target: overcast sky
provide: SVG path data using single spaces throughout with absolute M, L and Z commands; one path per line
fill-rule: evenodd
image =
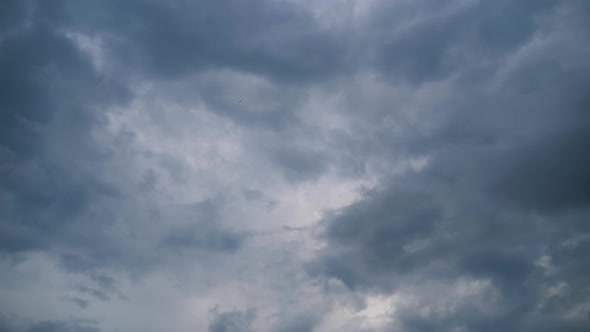
M 96 0 L 1 0 L 0 5 L 0 332 L 332 332 L 401 332 L 590 331 L 590 2 L 585 0 L 456 0 L 440 1 L 388 0 Z

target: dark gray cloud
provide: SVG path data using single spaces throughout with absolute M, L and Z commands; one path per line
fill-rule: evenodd
M 0 251 L 7 270 L 1 273 L 0 302 L 0 329 L 8 331 L 100 331 L 95 325 L 65 320 L 83 308 L 85 316 L 114 318 L 107 326 L 141 330 L 141 324 L 170 309 L 189 316 L 217 303 L 235 311 L 211 311 L 209 323 L 171 316 L 179 331 L 199 326 L 210 331 L 334 331 L 343 312 L 354 311 L 352 328 L 400 331 L 581 331 L 590 327 L 589 258 L 590 160 L 590 98 L 590 9 L 586 1 L 325 2 L 297 1 L 113 1 L 7 1 L 0 3 Z M 378 325 L 368 299 L 379 296 L 400 299 Z M 125 321 L 118 312 L 121 298 L 136 302 Z M 325 313 L 300 309 L 303 300 L 312 302 Z M 334 190 L 360 185 L 372 188 L 333 194 Z M 69 303 L 43 310 L 52 298 Z M 366 317 L 361 314 L 359 303 L 367 304 Z M 24 324 L 13 317 L 32 317 Z M 24 295 L 14 296 L 13 285 Z
M 300 313 L 283 318 L 279 320 L 280 321 L 271 328 L 275 331 L 286 332 L 310 332 L 314 330 L 318 323 L 321 319 L 317 313 Z
M 573 208 L 587 208 L 590 203 L 590 175 L 588 171 L 590 164 L 590 158 L 583 152 L 587 149 L 590 136 L 590 126 L 585 118 L 581 122 L 552 137 L 545 137 L 514 152 L 515 161 L 508 164 L 500 180 L 493 189 L 507 200 L 517 204 L 524 208 L 545 211 L 565 210 Z
M 203 202 L 199 202 L 188 208 L 189 217 L 194 221 L 171 231 L 162 239 L 161 245 L 165 248 L 173 250 L 192 249 L 197 249 L 224 252 L 233 252 L 239 249 L 246 237 L 246 234 L 242 234 L 236 231 L 224 229 L 219 225 L 220 219 L 220 203 L 209 200 Z
M 83 285 L 76 285 L 74 288 L 82 294 L 91 296 L 97 299 L 104 301 L 109 301 L 110 297 L 102 291 L 98 289 L 91 288 Z
M 590 326 L 587 313 L 590 300 L 587 295 L 576 295 L 568 291 L 558 292 L 554 288 L 560 281 L 570 289 L 587 289 L 589 284 L 581 280 L 590 274 L 590 270 L 578 267 L 573 274 L 566 266 L 584 266 L 586 240 L 569 248 L 565 243 L 577 234 L 587 234 L 587 227 L 579 222 L 588 214 L 588 161 L 584 152 L 588 146 L 587 95 L 590 85 L 579 73 L 588 71 L 588 64 L 572 55 L 578 44 L 588 45 L 587 39 L 581 38 L 563 50 L 544 49 L 548 54 L 530 54 L 530 59 L 517 59 L 518 67 L 536 63 L 534 73 L 519 67 L 498 86 L 489 89 L 482 95 L 480 80 L 469 86 L 461 83 L 453 87 L 460 90 L 451 100 L 437 107 L 449 116 L 426 135 L 416 135 L 410 142 L 410 154 L 431 156 L 425 168 L 417 172 L 409 172 L 365 196 L 362 200 L 325 218 L 321 237 L 329 245 L 321 251 L 321 258 L 307 266 L 310 272 L 337 278 L 350 288 L 373 292 L 401 292 L 411 285 L 428 285 L 434 280 L 451 285 L 460 278 L 489 281 L 501 297 L 492 307 L 478 308 L 473 301 L 463 304 L 452 298 L 444 305 L 454 307 L 450 312 L 437 308 L 437 300 L 429 304 L 426 291 L 417 295 L 425 301 L 395 313 L 397 323 L 391 330 L 416 331 L 444 330 L 490 331 L 499 329 L 529 331 L 558 329 L 580 331 Z M 526 28 L 521 37 L 502 41 L 503 54 L 517 47 L 536 43 L 525 41 L 540 37 L 536 29 Z M 469 66 L 460 70 L 442 66 L 441 62 L 429 62 L 433 67 L 420 63 L 415 66 L 433 76 L 428 79 L 440 79 L 446 69 L 452 74 L 470 72 Z M 573 23 L 570 29 L 576 29 L 578 21 L 589 18 L 586 5 L 573 4 L 552 12 L 566 11 Z M 431 36 L 446 48 L 461 47 L 454 40 L 435 35 Z M 531 22 L 535 10 L 517 11 Z M 476 37 L 486 47 L 497 47 L 489 39 Z M 501 31 L 487 23 L 489 31 L 501 38 Z M 421 82 L 427 79 L 419 72 L 411 72 Z M 499 73 L 506 64 L 496 63 L 494 71 Z M 482 15 L 501 10 L 494 5 Z M 441 55 L 440 50 L 416 53 Z M 478 15 L 469 14 L 469 18 L 482 22 Z M 460 19 L 449 19 L 454 24 L 462 24 Z M 411 69 L 412 65 L 404 64 L 403 69 Z M 540 257 L 545 257 L 545 263 L 539 264 Z M 415 38 L 420 43 L 429 39 Z
M 73 297 L 67 297 L 63 299 L 65 300 L 64 301 L 73 303 L 74 304 L 83 309 L 85 309 L 89 304 L 89 302 L 90 301 L 79 298 Z
M 1 229 L 2 239 L 2 250 L 6 252 L 18 252 L 30 250 L 44 250 L 52 247 L 54 240 L 81 241 L 77 237 L 85 234 L 68 234 L 67 228 L 94 202 L 113 199 L 116 195 L 116 190 L 95 177 L 91 177 L 78 167 L 85 162 L 100 164 L 104 157 L 87 134 L 102 118 L 91 110 L 124 101 L 127 94 L 125 89 L 97 74 L 86 56 L 82 54 L 78 47 L 53 25 L 53 10 L 58 10 L 59 6 L 48 8 L 42 3 L 24 1 L 8 2 L 5 6 L 18 9 L 14 21 L 3 31 L 0 49 L 1 90 L 0 105 L 2 121 L 0 144 L 2 152 L 0 190 L 3 202 Z M 58 155 L 64 151 L 73 153 L 71 162 Z M 99 231 L 100 226 L 89 222 L 88 227 Z
M 4 315 L 0 315 L 0 331 L 7 332 L 55 332 L 59 331 L 68 332 L 99 332 L 102 330 L 95 326 L 94 322 L 87 322 L 72 320 L 56 321 L 58 320 L 48 320 L 31 322 L 31 320 L 15 319 L 20 322 L 15 324 L 10 321 L 8 317 Z
M 242 193 L 243 193 L 244 198 L 248 200 L 253 201 L 259 200 L 264 198 L 264 194 L 261 191 L 253 189 L 243 189 Z
M 163 259 L 163 255 L 144 252 L 138 255 L 128 249 L 124 241 L 113 239 L 109 228 L 120 222 L 125 214 L 137 216 L 136 209 L 144 209 L 132 202 L 133 189 L 121 179 L 126 177 L 124 169 L 112 170 L 114 146 L 102 146 L 91 132 L 105 125 L 107 111 L 113 107 L 125 107 L 133 95 L 123 81 L 127 78 L 98 71 L 89 54 L 68 34 L 77 28 L 69 25 L 69 2 L 56 2 L 52 5 L 36 1 L 9 1 L 3 3 L 11 19 L 4 20 L 0 46 L 0 115 L 1 119 L 0 150 L 0 195 L 2 202 L 0 217 L 0 246 L 3 253 L 16 254 L 36 251 L 53 252 L 58 256 L 63 269 L 92 277 L 99 276 L 103 267 L 135 272 L 144 271 Z M 193 245 L 194 249 L 232 251 L 240 245 L 242 237 L 232 231 L 226 231 L 215 225 L 215 221 L 203 221 L 211 237 L 197 230 Z M 113 292 L 112 281 L 102 278 L 100 289 L 93 289 L 92 295 L 101 299 L 107 299 L 106 292 Z M 179 248 L 172 235 L 160 234 L 158 242 L 164 247 Z M 129 137 L 122 137 L 116 144 L 129 144 Z M 169 215 L 161 218 L 180 219 Z M 194 223 L 202 222 L 195 215 Z
M 89 9 L 87 4 L 68 3 L 70 11 L 81 16 L 72 16 L 73 25 L 79 23 L 94 32 L 97 28 L 108 37 L 113 51 L 122 65 L 129 65 L 143 75 L 154 75 L 159 78 L 171 78 L 192 72 L 218 68 L 230 68 L 240 71 L 256 73 L 281 81 L 294 82 L 312 80 L 339 73 L 346 63 L 346 47 L 330 32 L 319 29 L 317 23 L 309 13 L 293 3 L 281 2 L 253 1 L 247 5 L 228 1 L 200 1 L 192 3 L 183 1 L 168 5 L 157 2 L 139 0 L 122 4 L 116 1 L 95 4 Z
M 212 312 L 213 316 L 208 328 L 208 332 L 244 332 L 253 331 L 252 322 L 256 315 L 256 311 L 251 309 L 244 312 L 241 311 L 217 312 L 216 309 Z
M 284 174 L 287 179 L 295 181 L 309 180 L 317 177 L 326 171 L 328 164 L 325 155 L 320 152 L 306 149 L 301 149 L 294 147 L 289 147 L 281 146 L 278 150 L 271 155 L 271 157 L 275 163 L 284 170 Z
M 240 246 L 244 239 L 244 236 L 238 233 L 234 233 L 231 231 L 227 231 L 205 224 L 197 224 L 187 228 L 183 228 L 173 231 L 163 239 L 163 245 L 172 249 L 188 249 L 193 248 L 197 249 L 202 248 L 217 251 L 226 251 L 231 252 L 237 250 Z
M 381 275 L 385 270 L 401 274 L 408 269 L 414 268 L 418 265 L 423 265 L 424 261 L 413 258 L 414 254 L 404 252 L 404 246 L 416 241 L 429 238 L 432 233 L 436 231 L 435 226 L 442 217 L 436 206 L 432 204 L 429 197 L 409 192 L 394 192 L 380 197 L 369 197 L 334 216 L 328 223 L 325 235 L 330 243 L 334 243 L 334 247 L 329 250 L 321 262 L 309 266 L 311 273 L 321 271 L 329 275 L 336 276 L 349 287 L 354 288 L 365 285 L 369 285 L 377 287 L 389 285 L 397 280 L 388 276 L 384 279 Z M 356 267 L 354 263 L 361 265 Z
M 390 5 L 378 13 L 373 24 L 381 24 L 377 28 L 389 28 L 390 24 L 386 23 L 392 16 L 403 18 L 405 15 L 419 17 L 421 13 L 425 18 L 418 18 L 414 21 L 408 19 L 410 27 L 400 29 L 397 33 L 382 32 L 383 40 L 378 41 L 384 46 L 378 50 L 376 64 L 379 73 L 395 81 L 419 84 L 433 80 L 439 80 L 455 74 L 466 66 L 481 67 L 483 71 L 492 62 L 505 61 L 510 52 L 524 44 L 534 36 L 539 22 L 557 3 L 553 1 L 515 2 L 502 0 L 491 3 L 484 2 L 462 3 L 458 1 L 446 6 L 426 1 L 420 4 L 407 4 L 400 6 Z
M 100 332 L 99 328 L 92 326 L 81 325 L 76 323 L 67 322 L 59 321 L 42 321 L 35 324 L 26 331 L 31 332 L 55 332 L 59 331 L 68 332 Z

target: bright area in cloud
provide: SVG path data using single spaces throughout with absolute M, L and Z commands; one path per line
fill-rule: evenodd
M 590 98 L 590 7 L 586 1 L 255 1 L 181 0 L 75 1 L 6 0 L 0 6 L 0 332 L 302 331 L 587 331 L 590 327 L 590 230 L 587 222 L 590 215 Z

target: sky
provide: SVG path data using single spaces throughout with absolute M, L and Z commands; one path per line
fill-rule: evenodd
M 374 0 L 100 0 L 4 0 L 0 2 L 0 332 L 333 332 L 478 332 L 497 331 L 574 332 L 590 330 L 590 59 L 590 2 L 583 0 L 450 0 L 446 1 Z

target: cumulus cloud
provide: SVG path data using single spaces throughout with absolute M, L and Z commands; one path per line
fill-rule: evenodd
M 4 331 L 456 331 L 584 331 L 590 326 L 589 213 L 590 202 L 589 111 L 590 74 L 590 9 L 586 1 L 324 1 L 151 1 L 7 1 L 0 3 L 0 329 Z

